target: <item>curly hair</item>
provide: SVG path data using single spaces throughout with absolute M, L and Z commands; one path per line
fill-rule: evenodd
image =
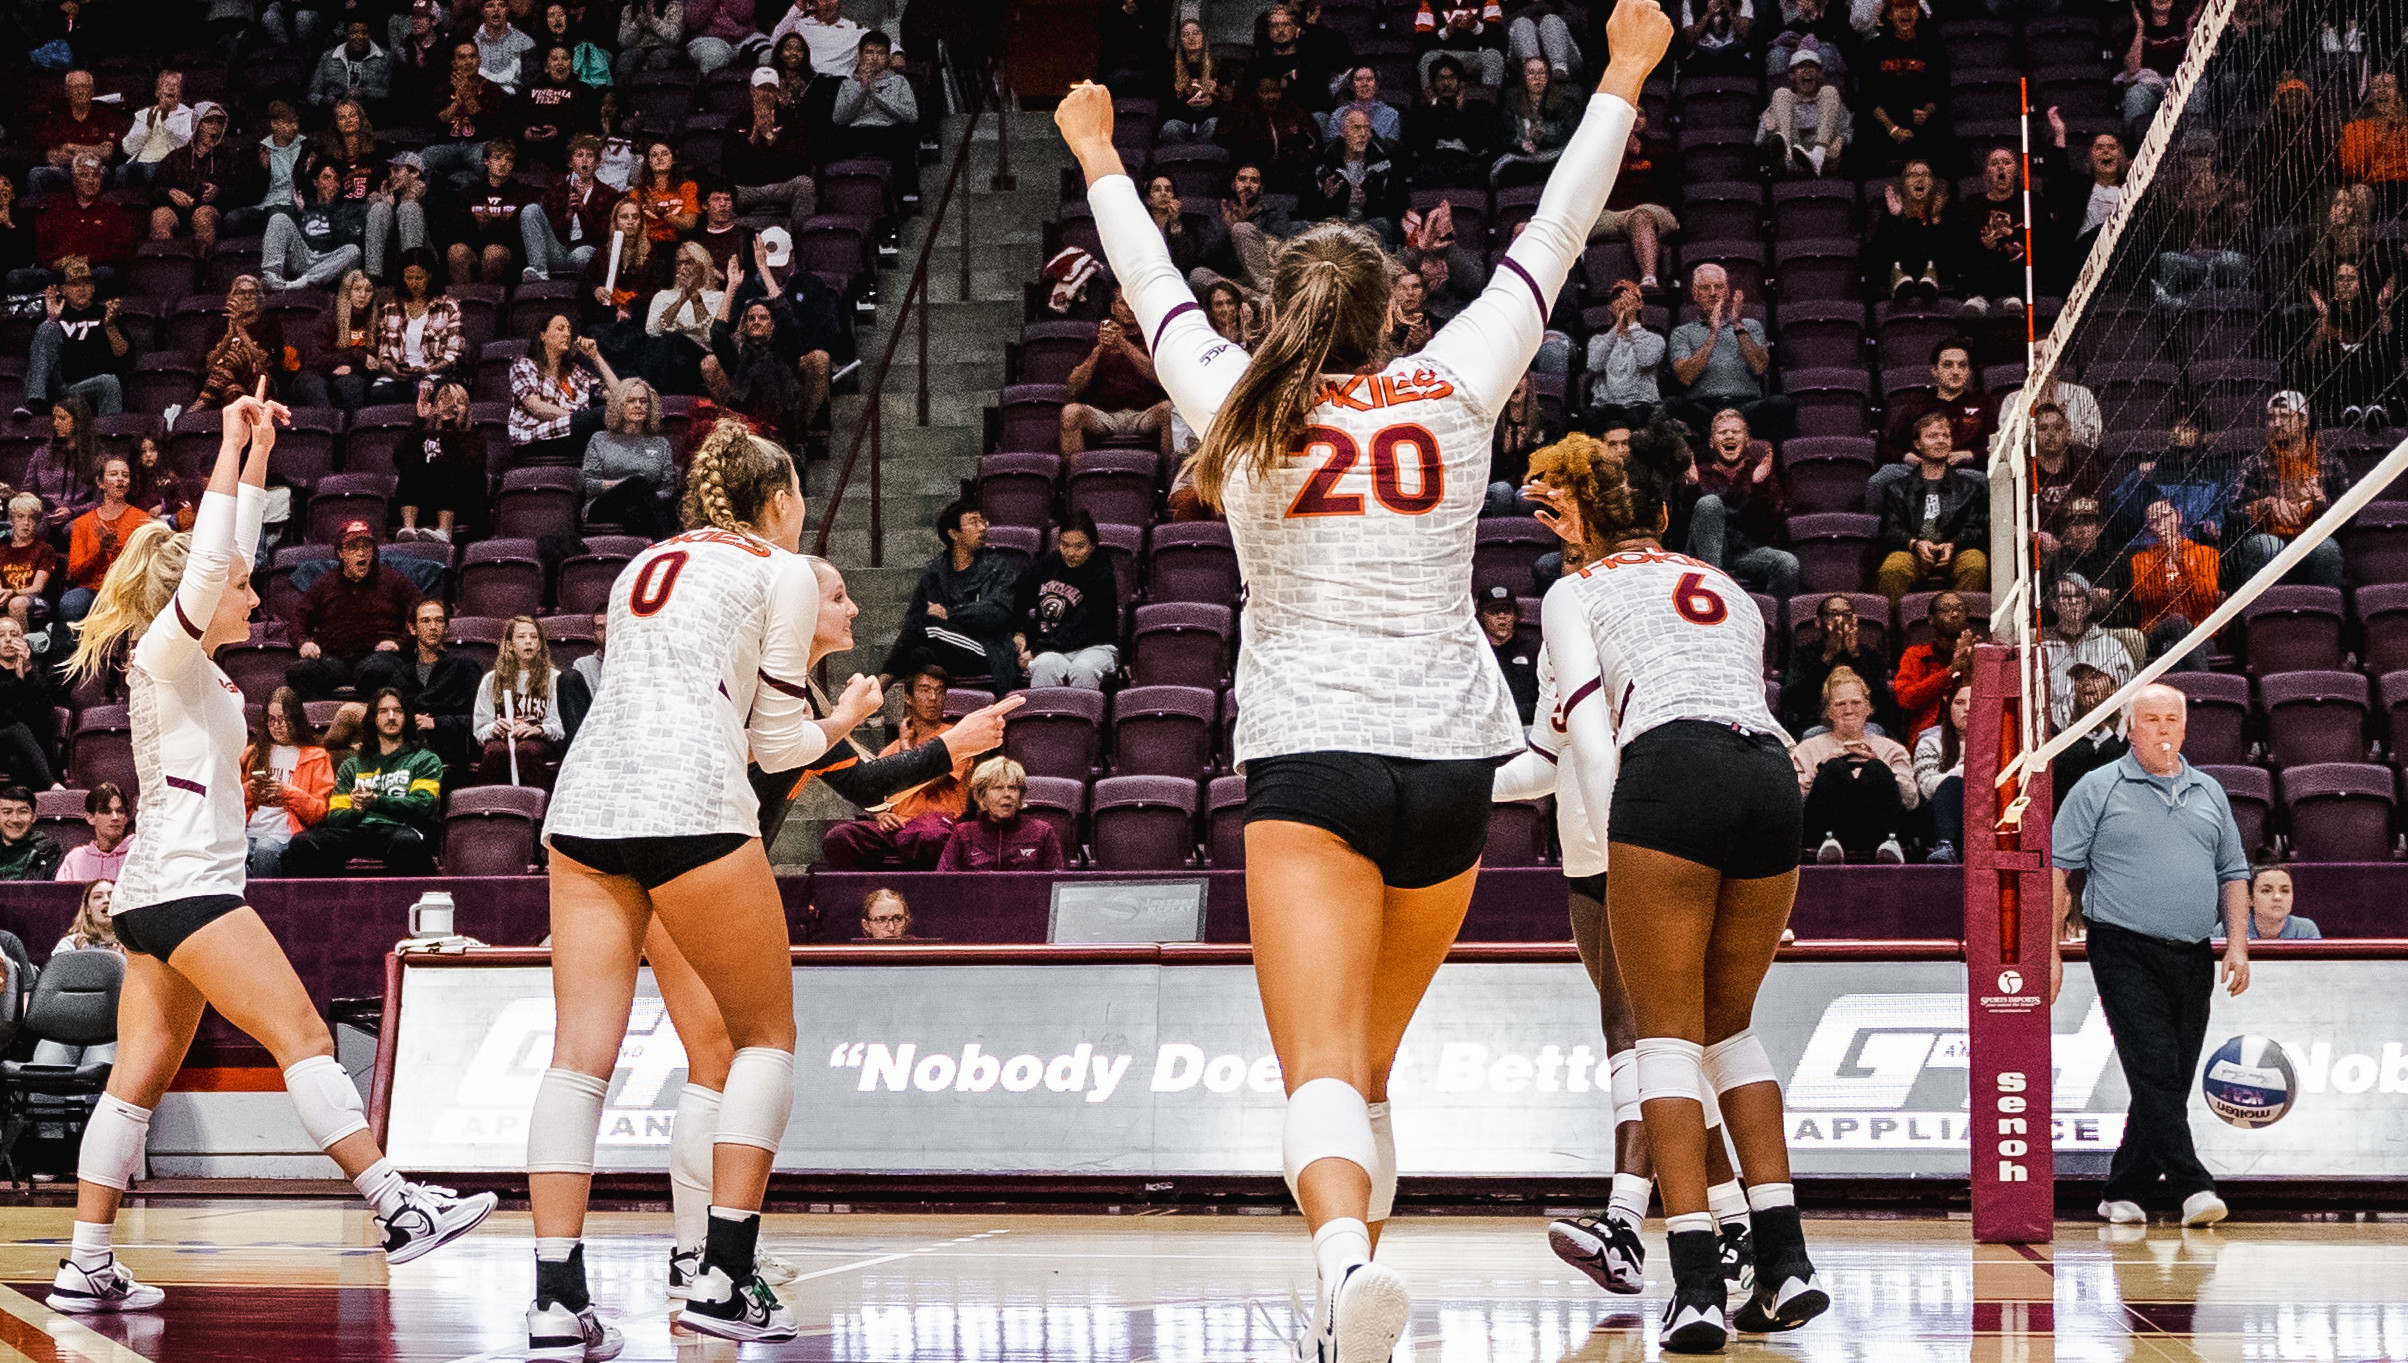
M 740 418 L 719 419 L 693 457 L 681 514 L 688 528 L 712 527 L 756 536 L 759 517 L 777 491 L 793 489 L 797 475 L 791 456 L 781 447 L 755 434 Z
M 1668 516 L 1670 496 L 1694 463 L 1688 429 L 1659 411 L 1646 428 L 1631 432 L 1627 455 L 1598 445 L 1583 471 L 1573 470 L 1566 486 L 1579 505 L 1590 548 L 1605 554 L 1630 541 L 1654 538 L 1662 533 Z

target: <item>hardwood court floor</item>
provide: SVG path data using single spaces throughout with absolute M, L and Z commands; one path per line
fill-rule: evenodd
M 2052 1247 L 1974 1246 L 1964 1220 L 1810 1220 L 1833 1312 L 1793 1335 L 1735 1344 L 1726 1356 L 1849 1363 L 2243 1360 L 2408 1360 L 2408 1223 L 2249 1223 L 2189 1234 L 2164 1225 L 2113 1244 L 2093 1224 L 2062 1223 Z M 742 1358 L 887 1363 L 1287 1359 L 1291 1288 L 1309 1272 L 1300 1222 L 1291 1216 L 771 1216 L 763 1242 L 804 1272 L 783 1290 L 807 1332 L 791 1345 L 748 1347 Z M 158 1312 L 79 1323 L 39 1304 L 72 1217 L 66 1208 L 0 1209 L 0 1299 L 0 1362 L 219 1363 L 266 1360 L 492 1363 L 520 1356 L 533 1250 L 525 1213 L 499 1213 L 473 1238 L 395 1271 L 372 1250 L 367 1217 L 355 1203 L 226 1200 L 130 1209 L 118 1232 L 125 1262 L 170 1295 Z M 1659 1272 L 1642 1298 L 1609 1298 L 1553 1259 L 1536 1218 L 1420 1218 L 1395 1223 L 1382 1252 L 1411 1282 L 1417 1300 L 1407 1356 L 1422 1363 L 1631 1363 L 1656 1357 L 1649 1328 L 1666 1292 Z M 597 1214 L 589 1228 L 588 1269 L 597 1300 L 628 1332 L 627 1360 L 736 1363 L 734 1346 L 670 1335 L 665 1312 L 666 1214 Z

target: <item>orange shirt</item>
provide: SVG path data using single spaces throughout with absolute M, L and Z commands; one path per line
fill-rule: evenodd
M 888 809 L 906 822 L 923 814 L 935 813 L 958 819 L 965 813 L 967 797 L 966 783 L 976 761 L 973 756 L 956 760 L 948 776 L 928 782 L 892 797 Z M 907 726 L 906 731 L 880 750 L 880 757 L 899 753 L 940 736 L 952 727 L 951 722 L 923 731 Z
M 2375 120 L 2359 119 L 2345 125 L 2340 143 L 2339 156 L 2345 176 L 2352 180 L 2371 182 L 2392 182 L 2408 180 L 2408 127 L 2392 127 Z
M 97 508 L 77 517 L 71 525 L 68 571 L 70 585 L 96 590 L 136 528 L 154 519 L 138 507 L 128 505 L 114 524 L 115 541 L 104 550 L 101 541 L 102 520 Z
M 2287 540 L 2299 534 L 2322 512 L 2322 491 L 2319 474 L 2321 462 L 2315 440 L 2311 437 L 2293 442 L 2287 451 L 2278 445 L 2268 447 L 2268 457 L 2275 486 L 2299 513 L 2287 516 L 2270 511 L 2264 529 Z
M 696 187 L 692 181 L 685 181 L 664 190 L 640 182 L 630 191 L 643 207 L 649 240 L 655 243 L 675 242 L 679 234 L 675 224 L 666 220 L 672 215 L 699 214 L 701 210 Z
M 2168 614 L 2180 613 L 2195 626 L 2217 607 L 2223 595 L 2218 584 L 2220 557 L 2215 549 L 2185 539 L 2175 546 L 2155 545 L 2135 552 L 2131 562 L 2133 597 L 2142 614 L 2141 630 L 2153 630 Z

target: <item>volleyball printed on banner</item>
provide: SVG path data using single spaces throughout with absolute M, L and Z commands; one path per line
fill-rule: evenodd
M 2211 1057 L 2200 1082 L 2208 1108 L 2226 1123 L 2246 1129 L 2261 1129 L 2281 1119 L 2291 1108 L 2296 1090 L 2296 1073 L 2290 1057 L 2279 1043 L 2267 1037 L 2244 1034 L 2229 1039 Z

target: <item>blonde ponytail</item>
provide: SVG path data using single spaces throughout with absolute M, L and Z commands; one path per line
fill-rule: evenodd
M 1264 476 L 1299 442 L 1320 399 L 1323 374 L 1375 361 L 1382 353 L 1392 285 L 1388 259 L 1377 237 L 1366 228 L 1331 222 L 1309 228 L 1282 247 L 1275 260 L 1272 287 L 1274 320 L 1202 441 L 1195 468 L 1195 490 L 1208 505 L 1219 508 L 1231 475 Z
M 719 419 L 693 457 L 680 514 L 689 529 L 712 527 L 757 537 L 757 521 L 774 493 L 792 487 L 796 474 L 792 458 L 781 447 L 754 434 L 745 422 L 732 418 Z
M 184 575 L 190 544 L 189 534 L 178 533 L 163 521 L 151 520 L 135 528 L 103 580 L 89 614 L 73 626 L 78 641 L 67 668 L 70 679 L 83 680 L 98 676 L 119 663 L 123 652 L 168 606 Z

